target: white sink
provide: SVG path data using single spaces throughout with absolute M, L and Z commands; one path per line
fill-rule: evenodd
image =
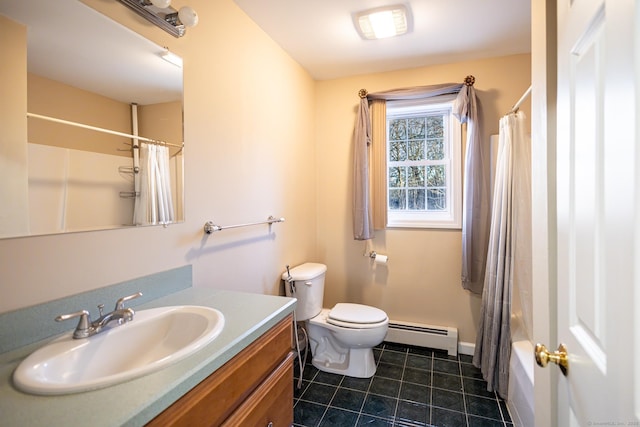
M 219 310 L 201 306 L 172 306 L 138 311 L 132 321 L 84 339 L 73 339 L 70 332 L 37 350 L 20 363 L 13 376 L 16 387 L 25 392 L 36 394 L 67 394 L 105 387 L 129 380 L 158 370 L 191 355 L 216 338 L 224 328 L 224 316 Z

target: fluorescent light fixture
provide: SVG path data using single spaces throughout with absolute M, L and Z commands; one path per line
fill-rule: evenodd
M 175 54 L 167 49 L 167 50 L 163 51 L 160 55 L 164 60 L 180 68 L 182 68 L 183 64 L 183 61 L 181 57 Z
M 354 24 L 361 37 L 368 40 L 392 37 L 404 34 L 411 31 L 412 22 L 409 9 L 404 5 L 396 5 L 377 8 L 355 13 L 353 16 Z
M 167 32 L 178 38 L 184 36 L 186 32 L 186 27 L 194 27 L 198 22 L 198 17 L 196 12 L 190 7 L 184 6 L 177 10 L 171 6 L 171 0 L 117 0 L 131 9 L 141 16 Z

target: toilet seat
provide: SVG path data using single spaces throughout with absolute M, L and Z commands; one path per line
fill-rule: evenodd
M 356 329 L 370 329 L 380 327 L 388 322 L 388 318 L 385 312 L 377 308 L 360 304 L 346 303 L 337 303 L 329 313 L 326 319 L 327 323 L 337 326 Z

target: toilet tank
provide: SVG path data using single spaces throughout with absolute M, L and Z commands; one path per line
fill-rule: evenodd
M 287 279 L 289 274 L 285 271 L 281 277 L 285 282 L 285 291 L 287 296 L 297 298 L 297 303 L 295 313 L 297 322 L 307 320 L 319 314 L 323 306 L 324 284 L 326 269 L 325 264 L 313 263 L 306 263 L 290 269 L 290 273 L 294 283 L 293 290 Z

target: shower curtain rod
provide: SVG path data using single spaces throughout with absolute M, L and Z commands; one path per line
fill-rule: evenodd
M 532 86 L 529 86 L 529 87 L 521 97 L 513 106 L 509 112 L 508 114 L 517 112 L 520 106 L 524 101 L 530 94 L 532 90 Z
M 129 134 L 84 124 L 60 119 L 42 115 L 27 112 L 27 117 L 30 117 L 78 127 L 123 137 L 135 139 L 153 144 L 179 148 L 183 148 L 185 144 L 173 144 L 162 141 Z

